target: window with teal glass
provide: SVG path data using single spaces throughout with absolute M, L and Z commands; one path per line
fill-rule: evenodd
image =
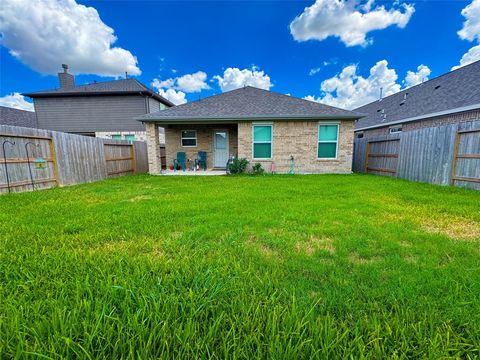
M 253 159 L 270 159 L 272 156 L 272 125 L 253 125 Z
M 122 138 L 121 134 L 113 134 L 112 137 L 113 140 L 121 140 Z
M 320 159 L 336 159 L 337 155 L 338 135 L 339 125 L 337 124 L 319 124 L 318 141 L 318 152 L 317 157 Z
M 135 141 L 135 135 L 133 134 L 126 134 L 125 136 L 125 140 L 126 140 L 132 143 Z

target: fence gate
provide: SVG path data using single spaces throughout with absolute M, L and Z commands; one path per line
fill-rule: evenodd
M 392 176 L 393 177 L 397 175 L 400 138 L 396 138 L 394 139 L 376 140 L 368 141 L 366 148 L 365 163 L 365 172 L 378 175 Z
M 466 130 L 458 130 L 455 137 L 454 149 L 450 182 L 452 186 L 457 182 L 480 183 L 480 136 L 476 136 L 480 131 L 480 129 L 470 129 Z
M 125 175 L 129 173 L 135 173 L 136 171 L 135 153 L 134 144 L 106 143 L 105 142 L 104 146 L 107 174 L 108 177 L 116 176 Z
M 56 158 L 54 145 L 51 137 L 18 134 L 0 133 L 0 193 L 5 192 L 36 190 L 43 188 L 47 188 L 58 185 L 58 176 Z

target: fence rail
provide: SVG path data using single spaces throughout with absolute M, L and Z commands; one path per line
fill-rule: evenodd
M 357 172 L 364 172 L 397 177 L 415 181 L 446 185 L 453 185 L 480 190 L 480 121 L 475 120 L 461 123 L 404 132 L 398 134 L 359 138 L 354 139 L 354 153 L 353 170 Z
M 97 181 L 108 177 L 119 176 L 134 173 L 144 173 L 148 171 L 147 148 L 146 143 L 142 142 L 129 143 L 125 141 L 96 138 L 46 130 L 0 125 L 0 193 L 12 191 L 18 192 L 42 189 L 58 185 L 62 186 Z

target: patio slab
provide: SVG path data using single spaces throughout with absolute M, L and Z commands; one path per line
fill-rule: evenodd
M 215 176 L 226 175 L 226 171 L 224 170 L 210 170 L 202 171 L 204 170 L 192 171 L 183 171 L 163 170 L 160 175 L 173 176 Z

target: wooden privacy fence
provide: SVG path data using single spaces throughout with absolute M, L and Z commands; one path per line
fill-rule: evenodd
M 390 176 L 395 176 L 397 171 L 397 165 L 399 145 L 399 139 L 395 138 L 396 139 L 390 139 L 370 141 L 367 144 L 365 160 L 365 171 L 368 173 L 378 174 L 378 173 Z
M 106 157 L 107 176 L 119 175 L 120 174 L 132 173 L 136 172 L 135 152 L 133 144 L 104 144 L 105 157 Z
M 454 153 L 451 176 L 451 184 L 455 186 L 455 182 L 461 182 L 480 183 L 480 173 L 478 170 L 480 167 L 480 128 L 476 129 L 472 129 L 458 130 L 456 134 L 454 146 Z M 477 169 L 477 173 L 475 173 L 475 168 Z
M 117 141 L 70 134 L 46 130 L 0 125 L 0 193 L 12 191 L 16 192 L 43 189 L 58 185 L 60 186 L 97 181 L 109 177 L 119 176 L 134 173 L 144 173 L 148 171 L 147 148 L 146 143 L 142 142 L 129 143 L 125 141 Z
M 5 189 L 9 192 L 11 188 L 18 188 L 31 187 L 32 191 L 36 188 L 47 187 L 58 184 L 58 175 L 54 145 L 51 137 L 35 135 L 22 135 L 10 134 L 8 135 L 0 133 L 0 141 L 2 148 L 2 156 L 0 163 L 4 171 L 5 184 L 0 181 L 0 192 Z M 35 159 L 41 159 L 37 166 L 35 163 Z M 7 149 L 9 150 L 11 156 L 7 157 Z
M 453 185 L 480 190 L 480 120 L 403 132 L 398 134 L 359 138 L 354 139 L 354 153 L 353 170 L 357 172 L 363 172 L 397 177 L 414 181 L 425 182 L 444 185 Z

